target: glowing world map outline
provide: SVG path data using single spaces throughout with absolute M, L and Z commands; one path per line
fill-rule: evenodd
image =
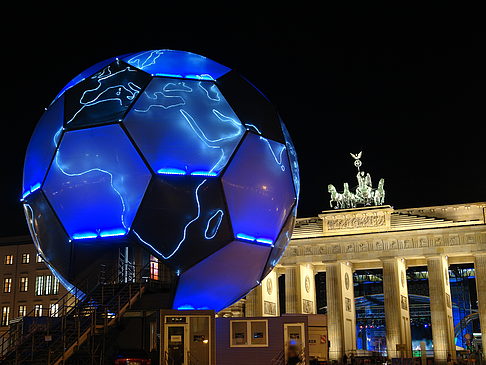
M 72 253 L 81 252 L 86 247 L 103 246 L 104 251 L 117 241 L 143 246 L 180 276 L 180 287 L 173 307 L 183 307 L 220 309 L 238 299 L 259 282 L 279 260 L 289 240 L 296 213 L 299 179 L 297 157 L 288 133 L 275 110 L 262 93 L 232 70 L 202 56 L 182 51 L 158 50 L 123 56 L 101 62 L 75 77 L 56 97 L 36 127 L 26 154 L 22 195 L 29 228 L 39 250 L 55 274 L 65 282 L 74 283 L 82 274 L 72 270 L 51 249 L 53 237 L 42 225 L 49 224 L 57 226 L 56 241 L 61 234 Z M 219 288 L 227 294 L 213 302 L 211 292 L 189 299 L 187 288 L 193 285 L 189 277 L 213 281 L 224 273 L 199 274 L 207 259 L 218 256 L 230 263 L 242 249 L 259 262 L 253 273 L 232 272 L 228 274 L 242 284 L 231 290 Z M 47 209 L 50 217 L 46 223 L 41 216 Z

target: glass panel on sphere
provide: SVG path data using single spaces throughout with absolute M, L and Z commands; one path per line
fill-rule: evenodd
M 258 284 L 271 247 L 234 241 L 183 273 L 180 278 L 173 305 L 175 309 L 211 309 L 219 311 L 231 305 L 245 295 Z
M 126 135 L 118 124 L 67 132 L 54 158 L 43 189 L 64 227 L 72 239 L 108 238 L 125 235 L 130 227 L 151 176 L 149 171 Z
M 70 271 L 71 247 L 69 244 L 69 238 L 43 193 L 41 189 L 40 191 L 32 195 L 31 199 L 23 204 L 29 230 L 38 253 L 35 254 L 35 263 L 40 263 L 44 262 L 43 256 L 46 260 L 50 268 L 55 267 L 56 270 L 66 277 Z
M 90 77 L 82 81 L 64 93 L 65 103 L 65 128 L 69 129 L 120 121 L 127 110 L 139 94 L 149 82 L 150 76 L 120 61 L 116 61 Z
M 228 72 L 230 69 L 212 60 L 200 55 L 184 51 L 170 50 L 151 50 L 134 54 L 122 59 L 131 65 L 140 69 L 154 76 L 162 76 L 209 80 L 214 80 Z
M 281 125 L 284 136 L 289 157 L 295 189 L 297 197 L 298 199 L 300 192 L 300 176 L 297 155 L 295 148 L 289 133 L 284 123 L 281 121 Z
M 130 134 L 156 173 L 163 175 L 191 175 L 212 177 L 217 175 L 225 166 L 243 135 L 245 130 L 235 114 L 213 82 L 162 78 L 154 78 L 125 117 L 124 122 Z
M 266 265 L 265 269 L 263 273 L 262 278 L 266 277 L 276 265 L 282 257 L 291 239 L 293 228 L 295 223 L 296 213 L 296 206 L 294 206 L 278 237 L 275 242 Z
M 273 104 L 253 85 L 236 72 L 232 71 L 217 80 L 218 86 L 228 102 L 233 108 L 236 114 L 247 129 L 264 137 L 281 143 L 285 142 L 278 114 Z
M 132 226 L 132 231 L 139 244 L 148 248 L 153 255 L 166 265 L 175 270 L 183 271 L 210 255 L 233 240 L 230 220 L 225 208 L 225 203 L 221 184 L 218 179 L 196 176 L 159 175 L 151 180 Z
M 54 102 L 58 98 L 68 89 L 74 86 L 85 79 L 100 71 L 100 70 L 116 60 L 115 58 L 110 58 L 99 62 L 83 71 L 67 83 L 58 94 L 54 100 Z
M 264 138 L 254 134 L 249 133 L 237 151 L 232 160 L 222 179 L 234 232 L 237 239 L 271 245 L 276 239 L 285 221 L 288 216 L 296 198 L 285 145 Z
M 33 133 L 27 148 L 23 172 L 23 186 L 22 197 L 25 198 L 33 192 L 39 189 L 43 181 L 61 137 L 64 117 L 63 98 L 60 98 L 48 108 L 39 121 Z

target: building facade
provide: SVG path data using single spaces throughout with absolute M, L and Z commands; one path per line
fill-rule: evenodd
M 29 236 L 0 238 L 0 309 L 1 313 L 0 334 L 7 330 L 10 321 L 23 316 L 57 316 L 56 302 L 67 293 L 66 289 L 60 284 L 57 278 L 53 276 L 51 272 L 38 254 Z
M 285 285 L 285 313 L 317 313 L 316 293 L 319 289 L 314 278 L 317 273 L 325 272 L 325 287 L 330 348 L 329 355 L 331 360 L 340 360 L 344 354 L 356 350 L 356 317 L 353 273 L 358 270 L 378 270 L 382 272 L 387 353 L 389 357 L 412 357 L 409 295 L 407 285 L 407 268 L 426 267 L 428 280 L 433 351 L 436 360 L 445 362 L 448 356 L 456 358 L 456 342 L 453 319 L 449 265 L 471 264 L 475 275 L 478 310 L 481 325 L 482 348 L 486 347 L 486 203 L 467 204 L 403 209 L 394 209 L 390 206 L 380 206 L 324 211 L 316 217 L 297 219 L 291 242 L 279 264 L 268 279 L 277 281 L 283 274 Z M 271 307 L 265 303 L 265 281 L 247 296 L 247 315 L 255 316 L 255 308 Z M 274 315 L 263 310 L 262 315 Z

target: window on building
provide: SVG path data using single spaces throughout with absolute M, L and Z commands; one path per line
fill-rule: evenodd
M 51 294 L 51 289 L 53 280 L 52 279 L 53 277 L 49 275 L 48 275 L 46 276 L 45 277 L 45 282 L 44 295 L 47 295 Z
M 36 277 L 35 290 L 35 295 L 39 296 L 44 294 L 43 289 L 44 291 L 44 280 L 45 276 L 38 276 Z
M 7 265 L 12 265 L 13 263 L 13 255 L 6 255 L 4 260 L 4 264 Z
M 4 278 L 3 292 L 6 293 L 10 293 L 12 288 L 12 278 Z
M 46 295 L 54 295 L 58 294 L 59 288 L 59 283 L 58 279 L 50 275 L 41 275 L 36 277 L 35 290 L 35 295 L 39 296 Z
M 23 252 L 22 257 L 21 263 L 24 264 L 28 264 L 30 261 L 30 254 L 28 253 L 24 253 Z
M 27 292 L 28 290 L 28 277 L 20 277 L 20 292 Z
M 268 320 L 235 320 L 230 322 L 231 347 L 264 347 L 268 346 Z
M 10 307 L 8 306 L 3 306 L 2 309 L 1 323 L 0 325 L 3 326 L 8 326 L 9 322 L 9 317 Z
M 159 280 L 159 266 L 158 259 L 155 257 L 151 255 L 150 258 L 150 279 L 155 280 Z
M 18 316 L 22 317 L 26 315 L 27 313 L 27 306 L 25 305 L 19 305 L 18 312 Z
M 38 317 L 41 316 L 42 316 L 42 312 L 43 308 L 42 304 L 35 304 L 34 307 L 34 316 Z
M 37 254 L 36 257 L 36 262 L 38 263 L 42 263 L 43 261 L 42 256 L 41 258 L 40 254 Z
M 51 303 L 49 312 L 50 311 L 49 315 L 52 317 L 58 317 L 59 315 L 59 304 L 57 303 Z

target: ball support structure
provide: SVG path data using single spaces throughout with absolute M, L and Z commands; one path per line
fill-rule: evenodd
M 173 305 L 177 309 L 211 309 L 219 311 L 243 297 L 267 275 L 280 259 L 289 241 L 295 219 L 300 184 L 296 152 L 289 135 L 276 110 L 264 95 L 235 71 L 202 56 L 183 51 L 157 50 L 126 55 L 103 61 L 78 75 L 57 95 L 36 126 L 27 150 L 24 167 L 22 199 L 29 228 L 37 249 L 53 272 L 67 288 L 80 285 L 81 280 L 101 265 L 112 262 L 121 247 L 138 247 L 170 269 L 177 281 Z

